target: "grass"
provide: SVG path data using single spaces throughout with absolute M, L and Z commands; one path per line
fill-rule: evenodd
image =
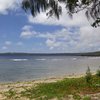
M 91 97 L 90 96 L 86 96 L 82 99 L 85 100 L 91 100 Z
M 34 98 L 36 98 L 36 100 L 47 100 L 52 98 L 56 98 L 60 99 L 64 97 L 68 98 L 66 97 L 71 94 L 75 100 L 79 100 L 81 99 L 80 94 L 87 94 L 100 92 L 100 77 L 98 77 L 94 75 L 93 77 L 92 75 L 91 84 L 87 83 L 85 77 L 79 78 L 71 78 L 69 79 L 67 78 L 61 81 L 56 82 L 52 83 L 43 83 L 39 84 L 35 87 L 31 87 L 27 89 L 27 88 L 23 91 L 21 92 L 21 96 L 24 97 L 29 98 L 30 100 Z M 91 99 L 87 99 L 85 96 L 84 100 L 89 100 Z
M 91 97 L 87 96 L 84 97 L 84 95 L 89 94 L 95 93 L 99 93 L 100 91 L 100 76 L 95 75 L 91 75 L 91 78 L 88 83 L 87 78 L 86 76 L 79 78 L 66 78 L 60 81 L 49 83 L 39 83 L 34 86 L 24 87 L 20 87 L 23 88 L 20 92 L 13 88 L 9 89 L 9 91 L 3 93 L 3 94 L 6 98 L 6 100 L 24 100 L 25 97 L 26 98 L 29 100 L 35 99 L 36 100 L 47 100 L 51 99 L 56 98 L 59 100 L 63 100 L 63 98 L 74 98 L 74 100 L 91 100 Z M 19 99 L 22 98 L 23 98 L 23 99 Z M 65 99 L 68 100 L 70 99 Z
M 5 100 L 17 100 L 18 98 L 19 97 L 15 94 L 17 94 L 15 90 L 12 89 L 14 88 L 11 89 L 3 94 L 6 98 Z

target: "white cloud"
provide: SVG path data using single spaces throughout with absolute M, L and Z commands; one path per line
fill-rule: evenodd
M 80 28 L 80 41 L 77 46 L 77 51 L 78 49 L 81 50 L 83 49 L 83 51 L 98 51 L 100 47 L 100 28 L 94 28 L 90 26 L 84 26 Z
M 100 49 L 100 28 L 94 28 L 90 26 L 80 26 L 82 27 L 70 28 L 63 28 L 60 30 L 59 30 L 52 32 L 48 32 L 42 33 L 31 30 L 28 30 L 32 33 L 30 34 L 29 34 L 25 37 L 40 38 L 41 41 L 41 38 L 44 38 L 45 42 L 44 40 L 44 44 L 51 50 L 60 50 L 66 52 L 78 52 L 91 51 L 95 51 Z M 35 36 L 34 34 L 35 32 Z M 21 34 L 22 36 L 22 33 Z
M 17 42 L 17 43 L 18 46 L 22 46 L 24 44 L 21 42 Z
M 73 32 L 75 33 L 70 32 L 70 29 L 63 28 L 62 30 L 58 30 L 54 32 L 48 32 L 44 33 L 36 32 L 32 30 L 27 30 L 31 33 L 29 34 L 30 33 L 27 34 L 27 32 L 24 32 L 28 35 L 26 35 L 22 33 L 25 31 L 22 31 L 21 36 L 23 38 L 30 38 L 28 37 L 35 38 L 41 38 L 39 39 L 44 38 L 45 40 L 45 42 L 44 42 L 49 49 L 55 49 L 56 48 L 57 49 L 62 48 L 60 49 L 64 48 L 63 49 L 67 46 L 64 45 L 71 45 L 72 46 L 74 42 L 74 45 L 77 41 L 75 40 L 78 40 L 79 37 L 77 35 L 80 33 L 77 33 Z
M 5 45 L 9 46 L 10 45 L 13 43 L 10 41 L 5 41 Z
M 50 49 L 57 49 L 62 50 L 66 52 L 68 52 L 91 51 L 100 50 L 100 28 L 92 28 L 87 20 L 86 15 L 85 17 L 84 11 L 81 12 L 73 15 L 73 19 L 69 18 L 66 9 L 64 7 L 64 5 L 62 5 L 63 9 L 63 13 L 59 20 L 58 21 L 55 17 L 51 17 L 49 18 L 45 15 L 47 14 L 43 12 L 39 14 L 35 17 L 33 19 L 32 15 L 27 15 L 28 19 L 29 22 L 34 24 L 49 25 L 54 25 L 54 26 L 58 25 L 63 27 L 65 27 L 60 30 L 59 30 L 52 32 L 48 32 L 42 33 L 34 31 L 30 25 L 25 25 L 22 29 L 22 31 L 20 35 L 21 38 L 44 38 L 45 40 L 44 44 Z M 8 10 L 16 10 L 14 9 L 18 8 L 18 4 L 21 3 L 22 0 L 0 0 L 0 14 L 7 14 L 8 12 Z M 11 41 L 5 41 L 4 46 L 3 45 L 2 49 L 7 49 L 12 43 Z M 23 45 L 22 41 L 15 44 L 18 45 Z M 76 30 L 75 28 L 76 26 Z
M 31 30 L 32 27 L 28 25 L 25 25 L 22 29 L 22 31 L 20 37 L 24 38 L 28 38 L 35 37 L 33 36 L 37 34 L 37 32 Z
M 4 47 L 3 45 L 2 50 L 4 50 L 8 49 L 5 45 Z
M 45 12 L 43 12 L 39 14 L 35 17 L 34 16 L 34 19 L 32 15 L 28 15 L 28 19 L 29 23 L 44 25 L 52 25 L 56 26 L 58 25 L 64 27 L 60 30 L 57 29 L 57 30 L 53 32 L 48 32 L 50 31 L 43 33 L 38 32 L 31 30 L 33 29 L 29 26 L 26 26 L 23 28 L 27 30 L 23 30 L 21 34 L 21 37 L 25 37 L 40 38 L 44 38 L 46 46 L 50 49 L 57 50 L 59 49 L 61 52 L 61 50 L 67 52 L 76 52 L 93 51 L 100 50 L 100 28 L 94 28 L 90 26 L 90 24 L 87 19 L 85 15 L 85 11 L 82 11 L 78 13 L 73 15 L 73 19 L 69 18 L 67 12 L 64 7 L 64 5 L 62 5 L 63 7 L 63 13 L 59 20 L 58 20 L 54 17 L 47 18 L 49 17 L 47 17 Z
M 55 47 L 59 47 L 60 46 L 60 42 L 56 42 L 56 40 L 47 39 L 46 41 L 46 45 L 51 49 L 53 49 Z
M 58 20 L 54 17 L 53 16 L 49 18 L 47 17 L 45 12 L 42 12 L 35 17 L 34 16 L 34 19 L 32 15 L 28 15 L 28 19 L 30 23 L 36 24 L 47 25 L 58 25 L 66 27 L 71 26 L 71 27 L 74 26 L 79 26 L 88 25 L 86 24 L 90 25 L 89 24 L 85 15 L 85 12 L 82 11 L 78 13 L 73 15 L 73 18 L 71 18 L 69 17 L 64 5 L 62 5 L 63 10 L 63 14 L 61 16 L 59 20 Z
M 8 12 L 8 10 L 13 10 L 18 8 L 18 4 L 21 3 L 22 0 L 0 0 L 0 14 L 7 14 Z
M 26 30 L 26 31 L 31 29 L 33 27 L 29 25 L 25 25 L 22 29 L 22 30 Z
M 50 33 L 49 32 L 45 33 L 37 34 L 37 37 L 40 38 L 44 38 L 47 40 L 45 42 L 48 48 L 49 47 L 51 49 L 56 49 L 54 48 L 59 49 L 63 50 L 61 49 L 66 50 L 70 48 L 71 50 L 73 46 L 73 49 L 79 40 L 79 33 L 77 32 L 72 33 L 74 32 L 70 32 L 70 29 L 63 28 L 62 30 L 58 30 L 54 32 Z
M 33 33 L 30 31 L 24 31 L 21 33 L 21 37 L 27 38 L 31 38 L 29 37 L 33 36 Z

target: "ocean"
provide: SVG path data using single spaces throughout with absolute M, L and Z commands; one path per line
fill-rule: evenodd
M 11 82 L 22 81 L 35 80 L 44 78 L 57 77 L 67 75 L 73 75 L 73 74 L 77 75 L 78 74 L 82 74 L 86 72 L 88 65 L 93 73 L 95 71 L 99 68 L 100 64 L 100 57 L 89 57 L 83 56 L 85 57 L 79 56 L 73 56 L 55 55 L 18 55 L 14 54 L 12 55 L 0 55 L 0 82 Z

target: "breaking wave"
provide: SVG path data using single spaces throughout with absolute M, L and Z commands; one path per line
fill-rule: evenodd
M 72 60 L 77 60 L 77 58 L 72 58 Z
M 63 60 L 65 59 L 52 59 L 52 61 L 56 61 Z
M 20 61 L 27 61 L 29 59 L 10 59 L 13 61 L 17 61 L 15 62 Z
M 42 58 L 40 59 L 34 59 L 37 60 L 42 61 L 47 60 Z

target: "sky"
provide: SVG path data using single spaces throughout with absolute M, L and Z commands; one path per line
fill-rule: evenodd
M 29 13 L 25 13 L 25 12 L 21 7 L 21 0 L 0 0 L 0 53 L 9 52 L 18 52 L 37 53 L 64 53 L 81 52 L 85 52 L 100 51 L 100 27 L 96 28 L 91 27 L 91 22 L 88 21 L 85 15 L 85 11 L 82 11 L 78 13 L 73 15 L 73 18 L 70 18 L 68 15 L 64 5 L 62 4 L 63 9 L 63 13 L 58 21 L 54 16 L 53 18 L 53 16 L 49 18 L 47 17 L 45 12 L 42 12 L 35 17 L 33 18 L 31 14 Z

